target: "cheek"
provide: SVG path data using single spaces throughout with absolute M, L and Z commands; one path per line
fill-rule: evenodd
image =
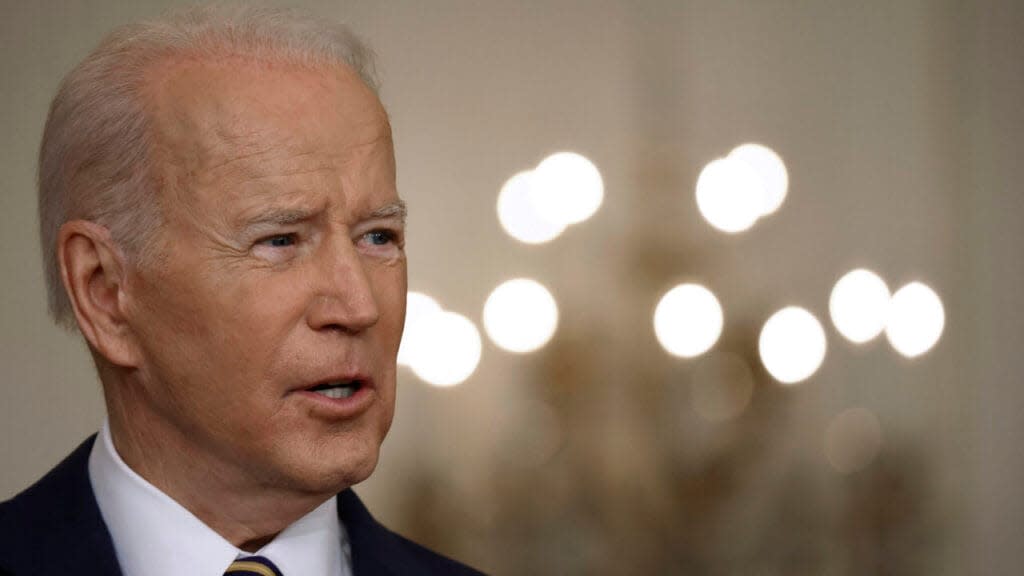
M 306 286 L 309 284 L 300 277 L 283 277 L 253 282 L 241 282 L 231 285 L 219 287 L 215 305 L 219 309 L 213 312 L 218 314 L 223 328 L 233 331 L 233 337 L 244 339 L 266 334 L 277 339 L 300 320 L 308 303 Z
M 248 270 L 229 270 L 208 273 L 212 280 L 206 290 L 206 313 L 226 336 L 232 340 L 248 341 L 258 337 L 257 345 L 279 342 L 302 321 L 315 292 L 316 271 L 308 266 L 299 266 L 285 271 L 273 271 L 264 269 Z
M 191 283 L 183 281 L 189 276 L 167 274 L 156 276 L 141 274 L 132 284 L 130 292 L 129 321 L 149 362 L 162 371 L 174 371 L 183 359 L 196 364 L 204 364 L 206 360 L 201 353 L 209 333 L 208 316 L 205 311 L 208 306 L 204 300 L 205 294 Z M 198 368 L 209 368 L 202 365 Z
M 164 372 L 172 372 L 181 377 L 197 373 L 223 378 L 235 375 L 258 376 L 253 372 L 262 371 L 273 357 L 276 344 L 282 341 L 297 316 L 301 317 L 302 305 L 299 298 L 301 282 L 262 282 L 224 272 L 197 273 L 193 271 L 141 279 L 135 300 L 138 309 L 133 321 L 150 361 Z
M 390 266 L 381 266 L 371 271 L 370 280 L 379 311 L 380 317 L 378 325 L 380 338 L 386 342 L 389 353 L 396 354 L 404 325 L 407 289 L 406 263 L 402 260 Z

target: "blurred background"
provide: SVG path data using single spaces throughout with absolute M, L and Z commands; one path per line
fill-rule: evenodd
M 396 419 L 375 476 L 357 488 L 376 516 L 397 531 L 494 574 L 1005 574 L 1019 570 L 1024 532 L 1024 387 L 1024 327 L 1020 167 L 1024 145 L 1024 4 L 1008 1 L 544 1 L 310 1 L 299 4 L 352 25 L 378 51 L 382 93 L 395 129 L 400 191 L 409 204 L 410 316 L 403 348 Z M 104 413 L 100 392 L 86 348 L 47 319 L 35 211 L 35 158 L 47 107 L 61 77 L 113 27 L 179 4 L 169 1 L 1 2 L 0 309 L 0 500 L 33 482 L 99 426 Z

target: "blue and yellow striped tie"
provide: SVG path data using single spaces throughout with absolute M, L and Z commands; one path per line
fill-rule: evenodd
M 233 562 L 225 572 L 225 576 L 283 576 L 280 571 L 269 559 L 259 556 L 250 556 L 248 557 L 240 558 Z

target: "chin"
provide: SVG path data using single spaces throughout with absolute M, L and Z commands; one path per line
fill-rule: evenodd
M 283 480 L 297 491 L 314 494 L 333 495 L 369 478 L 378 464 L 381 445 L 390 427 L 392 412 L 372 409 L 361 418 L 328 427 L 317 425 L 312 430 L 307 428 L 296 434 L 290 434 L 285 442 L 277 442 L 274 450 L 278 455 L 278 462 L 284 465 L 278 469 L 284 476 Z
M 328 453 L 317 451 L 310 455 L 312 459 L 305 462 L 296 463 L 291 477 L 301 491 L 327 495 L 332 495 L 342 491 L 369 478 L 375 469 L 379 459 L 379 444 L 370 440 L 358 441 L 357 445 L 353 446 L 353 441 L 347 439 L 345 448 L 330 449 Z
M 336 493 L 362 482 L 369 478 L 377 467 L 379 452 L 375 449 L 372 454 L 361 460 L 347 465 L 339 470 L 335 476 L 335 480 L 332 484 L 330 491 Z

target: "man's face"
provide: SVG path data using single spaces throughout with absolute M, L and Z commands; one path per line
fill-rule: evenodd
M 142 357 L 140 402 L 151 420 L 143 433 L 184 445 L 198 460 L 223 467 L 209 473 L 242 476 L 259 484 L 313 492 L 331 491 L 364 480 L 376 465 L 379 446 L 390 427 L 395 397 L 395 359 L 404 321 L 406 285 L 403 208 L 397 193 L 390 126 L 378 100 L 350 69 L 337 67 L 314 70 L 231 59 L 220 62 L 175 62 L 155 72 L 148 97 L 155 118 L 156 160 L 163 190 L 160 200 L 165 223 L 158 236 L 162 254 L 133 272 L 128 284 L 130 322 Z

